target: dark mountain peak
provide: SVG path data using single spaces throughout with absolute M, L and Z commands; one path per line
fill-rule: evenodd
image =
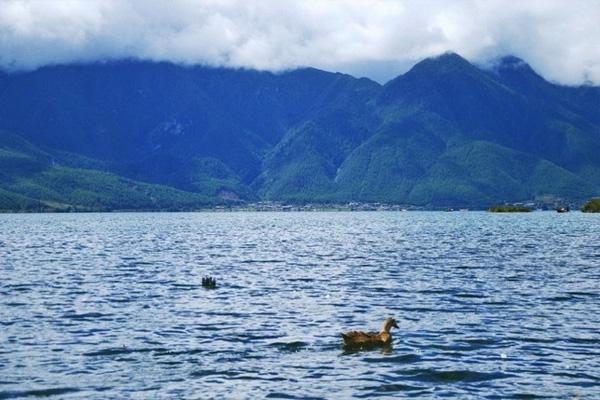
M 452 63 L 464 63 L 469 64 L 469 62 L 464 58 L 457 53 L 451 51 L 447 51 L 439 55 L 427 58 L 426 60 L 430 60 L 435 61 L 439 63 L 443 63 L 447 64 Z
M 311 67 L 297 67 L 299 68 L 288 69 L 275 74 L 278 75 L 288 75 L 297 77 L 302 78 L 306 77 L 321 76 L 331 75 L 332 72 L 322 70 L 317 68 Z
M 408 71 L 406 75 L 417 75 L 421 74 L 432 75 L 432 74 L 439 75 L 450 74 L 458 72 L 471 70 L 476 68 L 475 66 L 458 54 L 451 52 L 447 52 L 438 56 L 427 58 L 416 64 L 412 69 Z
M 456 53 L 449 52 L 422 60 L 406 73 L 387 83 L 378 99 L 380 104 L 386 104 L 401 99 L 405 100 L 409 98 L 413 99 L 443 95 L 453 97 L 475 86 L 479 86 L 489 78 L 477 67 Z
M 523 60 L 515 56 L 509 55 L 500 58 L 494 63 L 493 70 L 500 74 L 505 73 L 524 73 L 533 74 L 537 75 L 530 65 Z
M 497 65 L 501 68 L 508 68 L 517 69 L 530 68 L 530 67 L 525 61 L 518 57 L 512 55 L 508 55 L 498 59 Z
M 499 78 L 503 83 L 513 88 L 530 95 L 534 92 L 538 92 L 541 90 L 545 95 L 549 85 L 547 81 L 533 70 L 530 65 L 523 60 L 515 56 L 510 55 L 499 58 L 493 65 L 491 69 L 492 75 L 497 79 Z

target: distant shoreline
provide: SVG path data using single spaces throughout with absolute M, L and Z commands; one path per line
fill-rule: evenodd
M 511 212 L 492 212 L 485 208 L 459 209 L 433 208 L 372 209 L 355 209 L 335 207 L 304 208 L 278 209 L 268 209 L 237 207 L 230 207 L 220 208 L 214 207 L 212 208 L 184 209 L 180 210 L 144 209 L 125 209 L 103 210 L 78 210 L 74 211 L 54 210 L 37 211 L 27 210 L 0 210 L 0 214 L 8 215 L 9 214 L 92 214 L 97 213 L 107 214 L 130 213 L 242 213 L 246 212 L 251 213 L 307 213 L 330 212 L 372 213 L 379 212 L 399 213 L 406 212 L 438 212 L 449 213 L 447 212 L 460 213 L 473 212 L 495 214 L 516 214 Z M 555 209 L 532 209 L 531 212 L 549 212 L 556 213 Z M 581 213 L 580 209 L 574 209 L 570 212 L 574 212 Z
M 375 212 L 379 211 L 392 212 L 422 211 L 455 212 L 482 211 L 490 212 L 519 210 L 540 211 L 550 211 L 554 212 L 559 208 L 567 206 L 571 210 L 580 211 L 585 202 L 565 202 L 558 200 L 551 202 L 530 200 L 510 203 L 500 203 L 494 206 L 440 206 L 436 207 L 376 202 L 312 203 L 289 203 L 274 201 L 242 202 L 234 202 L 193 207 L 141 208 L 96 208 L 61 204 L 59 205 L 43 203 L 36 207 L 0 210 L 0 213 L 33 213 L 96 213 L 175 212 L 330 212 L 334 211 L 341 212 Z

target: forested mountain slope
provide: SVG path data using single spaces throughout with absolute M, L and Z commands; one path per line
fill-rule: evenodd
M 575 201 L 600 194 L 600 87 L 565 87 L 547 82 L 520 59 L 506 56 L 491 70 L 479 68 L 456 54 L 449 53 L 417 63 L 411 70 L 382 86 L 370 80 L 308 68 L 279 73 L 199 67 L 137 61 L 124 61 L 102 64 L 53 66 L 29 72 L 0 74 L 0 198 L 10 210 L 16 202 L 56 202 L 74 207 L 133 208 L 188 208 L 198 204 L 265 199 L 296 202 L 379 201 L 426 206 L 484 206 L 501 201 L 521 201 L 548 194 Z M 111 180 L 162 194 L 144 195 L 157 201 L 142 201 L 139 190 L 131 192 Z M 85 195 L 65 195 L 65 185 Z

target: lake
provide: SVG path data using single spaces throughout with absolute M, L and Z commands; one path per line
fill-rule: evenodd
M 0 214 L 0 399 L 39 396 L 88 399 L 233 398 L 471 398 L 475 399 L 600 398 L 600 215 L 572 213 L 493 214 L 482 212 L 416 212 L 205 213 Z M 351 329 L 378 330 L 388 315 L 399 320 L 392 349 L 348 352 L 342 348 L 340 333 Z M 216 276 L 218 288 L 210 291 L 200 286 L 203 275 Z

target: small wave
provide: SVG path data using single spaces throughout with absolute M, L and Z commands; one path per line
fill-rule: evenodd
M 201 288 L 201 286 L 200 285 L 190 284 L 178 284 L 177 283 L 170 285 L 173 286 L 168 289 L 170 290 L 195 290 Z
M 472 349 L 474 348 L 468 345 L 458 345 L 452 344 L 448 345 L 444 344 L 432 344 L 428 346 L 430 347 L 439 350 L 443 352 L 450 352 L 454 354 L 458 354 L 457 352 L 474 350 Z
M 430 312 L 434 313 L 442 311 L 446 312 L 445 310 L 435 309 L 437 308 L 421 307 L 405 307 L 402 309 L 406 312 L 419 313 L 426 313 Z
M 374 395 L 388 394 L 392 394 L 398 392 L 415 391 L 419 390 L 420 391 L 426 389 L 422 387 L 402 384 L 385 384 L 378 386 L 370 386 L 361 388 L 370 392 L 363 395 L 355 396 L 360 398 L 365 397 L 371 397 Z
M 284 377 L 279 377 L 275 376 L 269 377 L 252 373 L 254 374 L 239 375 L 232 377 L 231 378 L 231 379 L 240 380 L 245 380 L 252 381 L 256 380 L 261 381 L 280 382 L 284 381 L 288 381 L 291 379 Z
M 200 370 L 190 373 L 190 376 L 194 378 L 198 378 L 210 376 L 219 376 L 230 377 L 228 378 L 234 377 L 240 374 L 240 372 L 233 371 L 219 370 L 214 370 L 210 369 L 212 370 Z
M 558 295 L 560 296 L 546 297 L 545 300 L 553 302 L 558 302 L 569 301 L 573 300 L 573 296 L 567 295 L 569 296 L 561 295 L 563 296 Z
M 54 396 L 81 391 L 76 388 L 66 388 L 54 388 L 42 389 L 19 391 L 0 391 L 0 399 L 9 399 L 23 397 L 45 397 Z
M 200 332 L 213 331 L 218 331 L 222 329 L 221 327 L 213 325 L 203 324 L 198 324 L 192 327 L 195 330 L 202 331 Z
M 33 286 L 38 286 L 34 284 L 7 284 L 3 286 L 4 289 L 8 289 L 10 291 L 15 291 L 20 292 L 31 291 L 33 288 Z
M 158 285 L 165 285 L 165 286 L 173 283 L 173 281 L 171 280 L 157 279 L 159 280 L 146 279 L 148 280 L 142 280 L 138 281 L 138 284 Z M 160 295 L 156 295 L 152 296 L 148 296 L 149 298 L 152 297 L 160 297 Z
M 499 340 L 491 338 L 475 338 L 473 339 L 463 339 L 462 341 L 474 347 L 482 347 L 490 345 L 498 344 Z
M 595 297 L 599 295 L 597 293 L 589 292 L 575 291 L 571 291 L 566 293 L 572 296 L 585 297 Z
M 304 350 L 309 344 L 305 342 L 299 341 L 294 341 L 290 342 L 279 342 L 271 343 L 270 346 L 274 347 L 280 351 L 285 352 L 296 352 Z
M 595 381 L 589 381 L 573 380 L 571 379 L 567 381 L 557 381 L 556 383 L 560 385 L 573 387 L 588 388 L 597 387 L 598 383 Z
M 240 261 L 240 263 L 245 264 L 259 264 L 257 263 L 264 264 L 283 263 L 285 263 L 285 260 L 271 259 L 247 259 L 249 260 L 244 260 Z
M 231 312 L 205 312 L 204 314 L 208 316 L 214 316 L 231 317 L 243 319 L 244 318 L 250 318 L 251 314 L 247 313 Z
M 529 343 L 554 343 L 558 341 L 555 339 L 538 338 L 532 337 L 509 337 L 505 339 L 508 341 L 522 342 Z
M 90 312 L 88 313 L 80 313 L 82 314 L 74 313 L 68 313 L 63 315 L 62 318 L 66 319 L 75 320 L 92 320 L 104 318 L 113 316 L 113 314 L 105 314 L 97 312 Z
M 192 355 L 202 353 L 206 351 L 205 349 L 199 349 L 195 348 L 197 349 L 179 350 L 155 350 L 155 356 L 167 356 L 186 355 Z
M 418 370 L 406 371 L 405 373 L 417 381 L 428 382 L 473 382 L 503 379 L 512 376 L 508 374 L 499 372 L 480 372 L 465 370 L 455 370 L 439 371 L 428 369 L 426 370 Z
M 584 373 L 573 373 L 563 372 L 560 372 L 552 374 L 556 376 L 571 378 L 574 379 L 586 379 L 592 381 L 600 382 L 600 377 L 598 376 L 591 375 Z
M 324 399 L 321 397 L 299 396 L 296 396 L 291 394 L 279 392 L 271 392 L 265 396 L 265 398 L 280 399 L 300 399 L 313 400 L 317 400 Z
M 485 301 L 481 303 L 482 305 L 499 306 L 509 306 L 510 304 L 509 302 L 505 301 Z
M 458 293 L 454 294 L 454 297 L 463 298 L 484 298 L 485 296 L 481 294 L 475 293 Z
M 451 294 L 452 292 L 452 290 L 446 289 L 424 289 L 420 290 L 416 290 L 415 292 L 421 294 Z
M 400 364 L 409 363 L 413 363 L 419 361 L 420 357 L 415 354 L 407 354 L 403 355 L 382 357 L 373 358 L 375 357 L 364 358 L 363 361 L 370 363 L 402 363 Z
M 569 338 L 565 340 L 565 341 L 569 343 L 586 344 L 600 344 L 600 338 Z
M 113 297 L 108 300 L 112 303 L 129 303 L 133 301 L 133 299 L 131 298 L 126 298 L 128 297 L 122 298 Z
M 163 353 L 169 350 L 162 348 L 134 348 L 123 347 L 119 348 L 108 348 L 90 352 L 83 353 L 84 356 L 109 356 L 126 354 L 137 353 L 145 353 L 152 352 Z
M 218 283 L 219 287 L 223 288 L 232 289 L 244 289 L 247 287 L 245 286 L 239 285 L 227 283 Z
M 238 336 L 246 341 L 258 341 L 263 340 L 276 339 L 280 338 L 285 335 L 281 334 L 264 335 L 245 334 L 245 335 Z
M 288 278 L 287 281 L 294 282 L 313 282 L 317 280 L 313 278 L 312 278 Z
M 164 365 L 172 367 L 182 365 L 182 362 L 180 361 L 165 360 L 163 361 L 157 361 L 157 364 L 160 365 Z

